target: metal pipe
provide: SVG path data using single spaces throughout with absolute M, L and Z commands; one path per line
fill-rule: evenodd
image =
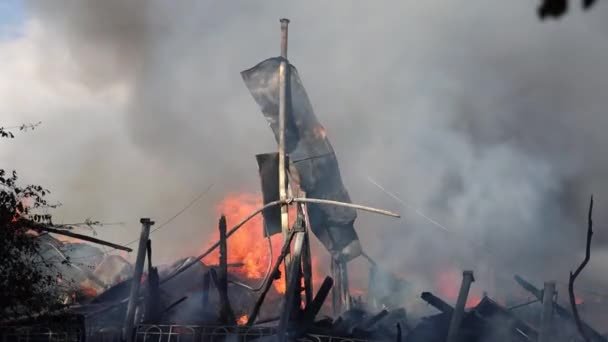
M 349 283 L 348 270 L 347 263 L 343 261 L 338 261 L 341 280 L 340 283 L 340 298 L 342 310 L 343 312 L 347 311 L 351 309 L 351 300 L 349 288 Z
M 285 140 L 285 131 L 288 106 L 288 90 L 287 85 L 288 79 L 287 44 L 289 19 L 281 19 L 281 56 L 283 59 L 280 64 L 279 73 L 279 111 L 278 115 L 279 127 L 278 151 L 279 157 L 279 173 L 278 177 L 279 187 L 279 198 L 282 202 L 287 199 L 286 159 Z M 281 203 L 281 225 L 283 236 L 283 240 L 286 241 L 289 229 L 288 214 L 288 203 Z M 288 269 L 290 258 L 289 253 L 285 258 L 285 275 L 288 276 Z M 288 278 L 285 283 L 289 283 Z
M 267 203 L 267 204 L 253 212 L 232 228 L 227 233 L 228 238 L 232 235 L 246 223 L 264 210 L 271 207 L 285 203 L 297 202 L 306 203 L 316 203 L 340 206 L 353 208 L 370 212 L 387 216 L 398 217 L 399 219 L 400 215 L 384 210 L 374 208 L 355 204 L 336 201 L 307 198 L 291 198 L 284 201 L 279 200 Z M 160 285 L 172 279 L 188 268 L 196 264 L 199 264 L 200 260 L 207 256 L 219 246 L 220 242 L 218 241 L 210 247 L 204 252 L 183 266 L 172 274 L 161 280 Z
M 464 311 L 470 288 L 471 284 L 475 281 L 473 274 L 473 271 L 463 271 L 463 278 L 459 294 L 456 305 L 453 311 L 447 337 L 447 342 L 454 342 L 457 340 L 458 334 L 462 320 L 464 315 Z
M 123 340 L 130 342 L 133 340 L 134 335 L 133 330 L 135 323 L 135 313 L 137 305 L 140 284 L 143 270 L 147 247 L 147 243 L 150 232 L 150 227 L 155 223 L 148 218 L 141 218 L 140 220 L 142 227 L 134 270 L 130 291 L 130 293 L 123 331 Z
M 539 337 L 538 342 L 548 342 L 552 340 L 551 334 L 553 311 L 553 299 L 555 292 L 555 282 L 545 282 L 544 284 L 543 297 L 542 301 L 543 305 L 543 309 L 541 319 L 541 325 Z
M 306 303 L 307 307 L 312 302 L 313 298 L 313 275 L 312 268 L 311 249 L 309 236 L 310 226 L 310 222 L 307 210 L 307 205 L 300 203 L 300 209 L 302 213 L 304 221 L 303 227 L 305 230 L 305 238 L 302 261 L 302 271 L 304 280 L 304 284 Z
M 300 287 L 301 281 L 301 261 L 302 251 L 304 244 L 305 236 L 305 232 L 301 231 L 295 232 L 295 239 L 293 251 L 293 257 L 288 274 L 286 274 L 286 290 L 280 319 L 277 333 L 279 337 L 279 341 L 288 341 L 287 334 L 288 325 L 296 310 L 299 306 L 301 302 L 301 291 Z

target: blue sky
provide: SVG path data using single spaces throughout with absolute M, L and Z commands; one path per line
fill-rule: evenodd
M 0 39 L 11 39 L 20 36 L 22 32 L 22 28 L 25 16 L 25 10 L 22 0 L 0 0 Z

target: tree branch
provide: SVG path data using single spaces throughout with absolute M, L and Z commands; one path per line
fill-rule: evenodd
M 585 341 L 589 342 L 590 341 L 586 334 L 577 309 L 574 291 L 574 283 L 576 279 L 581 272 L 590 260 L 590 251 L 592 235 L 593 235 L 592 224 L 593 196 L 591 196 L 588 215 L 588 226 L 586 246 L 586 253 L 585 258 L 579 266 L 574 273 L 570 272 L 569 283 L 568 289 L 569 291 L 570 302 L 575 321 L 579 332 Z

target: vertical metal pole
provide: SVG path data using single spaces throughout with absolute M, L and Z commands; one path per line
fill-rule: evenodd
M 367 297 L 368 304 L 373 310 L 377 310 L 378 309 L 378 305 L 376 295 L 376 287 L 375 285 L 376 281 L 376 277 L 378 270 L 376 265 L 372 265 L 369 272 L 368 286 Z
M 304 217 L 305 240 L 304 245 L 302 260 L 302 269 L 304 280 L 305 293 L 306 303 L 307 306 L 312 302 L 313 298 L 313 281 L 312 266 L 311 251 L 309 235 L 310 221 L 308 215 L 306 203 L 302 203 L 300 208 Z M 305 193 L 301 193 L 300 196 L 305 198 Z
M 349 288 L 349 283 L 348 270 L 347 263 L 343 261 L 339 261 L 338 266 L 339 264 L 339 270 L 341 279 L 340 283 L 340 298 L 342 310 L 343 312 L 347 311 L 351 309 L 351 300 Z
M 454 342 L 457 340 L 458 334 L 462 320 L 464 315 L 464 311 L 470 288 L 471 283 L 475 281 L 472 271 L 463 271 L 463 278 L 459 294 L 456 305 L 453 311 L 447 337 L 447 342 Z
M 553 299 L 555 291 L 555 282 L 544 282 L 543 301 L 543 308 L 541 320 L 541 327 L 538 342 L 548 342 L 552 340 L 551 333 L 552 324 L 553 308 Z
M 140 220 L 142 227 L 134 270 L 130 291 L 130 293 L 123 331 L 123 340 L 129 342 L 133 341 L 134 335 L 133 329 L 135 324 L 135 313 L 138 301 L 140 284 L 145 260 L 147 243 L 150 232 L 150 227 L 155 223 L 148 218 L 141 218 Z
M 279 196 L 280 200 L 285 200 L 287 196 L 286 161 L 285 140 L 286 113 L 289 107 L 288 100 L 288 87 L 287 83 L 289 79 L 287 74 L 288 70 L 287 53 L 288 29 L 289 19 L 281 19 L 281 56 L 283 59 L 280 65 L 279 74 L 279 163 Z M 281 208 L 281 224 L 284 241 L 287 239 L 289 227 L 288 212 L 288 205 L 282 203 Z M 285 283 L 289 284 L 288 274 L 291 255 L 287 254 L 284 260 L 285 272 Z
M 289 322 L 295 310 L 296 301 L 299 306 L 300 299 L 297 302 L 296 298 L 301 298 L 300 295 L 301 290 L 300 286 L 301 282 L 300 272 L 302 251 L 305 238 L 304 232 L 296 232 L 295 237 L 293 259 L 290 267 L 287 286 L 278 328 L 279 341 L 287 341 L 287 331 Z
M 342 313 L 341 300 L 342 279 L 340 269 L 337 261 L 332 257 L 331 260 L 331 274 L 334 280 L 334 285 L 332 288 L 332 307 L 333 313 L 336 317 Z

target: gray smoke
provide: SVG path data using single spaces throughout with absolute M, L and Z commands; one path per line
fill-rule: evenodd
M 160 256 L 192 253 L 215 224 L 213 206 L 226 192 L 258 190 L 254 154 L 275 150 L 272 133 L 241 80 L 239 72 L 279 52 L 279 17 L 291 18 L 289 56 L 299 71 L 317 113 L 336 149 L 345 181 L 353 201 L 402 212 L 404 218 L 397 221 L 361 213 L 356 227 L 370 256 L 401 272 L 422 288 L 432 287 L 434 274 L 446 268 L 492 270 L 498 279 L 509 279 L 513 272 L 528 274 L 538 285 L 546 278 L 564 280 L 583 256 L 588 195 L 596 194 L 594 249 L 605 249 L 608 237 L 604 232 L 608 185 L 603 176 L 608 168 L 603 148 L 607 147 L 608 62 L 608 7 L 600 6 L 586 14 L 572 13 L 558 22 L 538 22 L 534 2 L 470 1 L 405 2 L 386 4 L 360 1 L 304 2 L 300 3 L 231 1 L 30 1 L 30 11 L 50 37 L 65 45 L 71 70 L 61 75 L 99 95 L 119 83 L 126 88 L 126 113 L 113 119 L 114 134 L 93 127 L 74 142 L 82 146 L 69 155 L 53 151 L 53 158 L 72 161 L 70 173 L 52 186 L 59 189 L 64 203 L 75 197 L 83 204 L 64 208 L 70 218 L 82 214 L 136 220 L 140 216 L 168 217 L 211 182 L 215 189 L 196 209 L 158 234 Z M 367 181 L 368 175 L 451 230 L 448 234 L 405 208 Z M 585 273 L 581 280 L 591 288 L 608 285 L 604 276 Z M 136 238 L 136 223 L 126 231 L 112 230 L 116 241 Z M 135 146 L 141 162 L 135 162 L 120 146 Z M 40 67 L 42 71 L 54 68 L 55 59 L 49 57 Z M 67 125 L 52 134 L 69 136 L 74 133 Z M 47 173 L 59 175 L 66 171 L 56 165 Z M 490 286 L 481 273 L 478 288 Z M 105 124 L 102 113 L 92 126 Z M 495 287 L 512 286 L 497 279 Z M 592 268 L 603 262 L 592 258 Z M 364 271 L 352 271 L 363 280 Z M 133 188 L 143 191 L 137 196 L 132 195 Z

